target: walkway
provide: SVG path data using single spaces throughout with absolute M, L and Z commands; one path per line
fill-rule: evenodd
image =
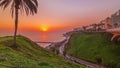
M 71 37 L 67 37 L 66 40 L 67 41 L 64 41 L 61 45 L 59 49 L 60 56 L 61 56 L 67 59 L 80 64 L 87 66 L 90 68 L 106 68 L 100 65 L 89 62 L 81 59 L 76 58 L 67 54 L 65 56 L 64 54 L 65 46 L 68 42 L 70 38 Z

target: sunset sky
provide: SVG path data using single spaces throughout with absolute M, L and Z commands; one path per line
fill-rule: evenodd
M 39 1 L 39 5 L 38 12 L 36 15 L 32 16 L 27 16 L 24 14 L 20 15 L 19 22 L 19 31 L 41 31 L 41 29 L 47 31 L 45 30 L 52 31 L 57 31 L 68 30 L 74 28 L 79 27 L 83 25 L 87 25 L 93 23 L 97 23 L 101 20 L 104 19 L 109 16 L 115 12 L 120 9 L 120 0 L 37 0 Z M 0 30 L 1 32 L 7 30 L 13 30 L 14 26 L 14 18 L 11 17 L 10 12 L 8 7 L 4 12 L 1 8 L 0 11 Z

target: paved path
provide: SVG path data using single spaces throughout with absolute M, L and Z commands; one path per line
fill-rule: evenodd
M 68 42 L 70 37 L 67 37 L 63 43 L 61 43 L 61 47 L 60 45 L 59 50 L 60 56 L 64 57 L 64 54 L 65 46 Z
M 75 62 L 89 67 L 90 68 L 106 68 L 100 65 L 89 62 L 84 60 L 73 57 L 67 54 L 66 54 L 65 58 Z
M 69 36 L 67 39 L 66 37 L 66 39 L 61 45 L 59 49 L 60 56 L 61 56 L 67 59 L 75 62 L 89 67 L 90 68 L 106 68 L 100 65 L 89 62 L 81 59 L 76 58 L 67 54 L 64 56 L 65 45 L 67 44 L 70 38 Z

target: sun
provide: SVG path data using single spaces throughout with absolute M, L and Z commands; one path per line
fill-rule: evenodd
M 48 25 L 41 25 L 37 27 L 39 28 L 38 29 L 43 32 L 47 32 L 49 29 Z
M 43 27 L 40 29 L 44 32 L 48 31 L 48 28 L 47 27 Z

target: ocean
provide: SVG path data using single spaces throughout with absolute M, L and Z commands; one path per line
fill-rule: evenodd
M 18 35 L 22 35 L 27 37 L 31 39 L 32 41 L 37 42 L 58 42 L 64 40 L 63 34 L 67 31 L 57 31 L 47 32 L 43 32 L 29 31 L 18 31 L 17 35 L 18 33 Z M 3 30 L 5 31 L 1 30 L 0 33 L 0 37 L 5 36 L 13 36 L 14 31 L 8 30 Z M 41 47 L 45 47 L 51 44 L 45 43 L 38 43 Z

